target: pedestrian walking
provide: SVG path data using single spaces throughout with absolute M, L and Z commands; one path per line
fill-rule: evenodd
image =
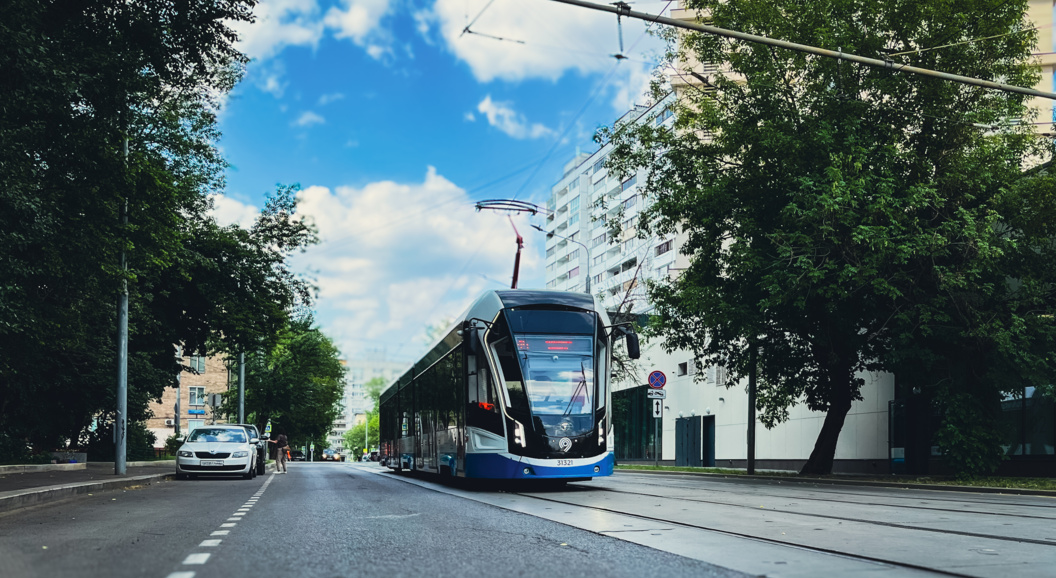
M 289 448 L 286 436 L 282 433 L 280 433 L 276 440 L 267 440 L 271 443 L 277 444 L 276 463 L 276 473 L 287 474 L 287 469 L 286 464 Z

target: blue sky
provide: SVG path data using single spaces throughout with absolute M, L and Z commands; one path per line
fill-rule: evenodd
M 367 349 L 384 349 L 391 358 L 410 360 L 423 352 L 425 327 L 456 315 L 482 290 L 509 287 L 516 247 L 514 233 L 506 214 L 473 210 L 476 200 L 511 197 L 545 205 L 551 187 L 576 151 L 593 152 L 593 131 L 619 117 L 632 103 L 645 104 L 644 92 L 661 44 L 637 21 L 622 23 L 626 60 L 616 61 L 620 41 L 614 15 L 541 0 L 262 0 L 256 9 L 257 23 L 239 27 L 241 49 L 253 59 L 244 80 L 227 99 L 220 116 L 221 148 L 230 165 L 225 194 L 215 199 L 215 216 L 223 223 L 248 223 L 277 183 L 302 185 L 297 210 L 316 224 L 323 242 L 295 259 L 295 266 L 318 285 L 317 319 L 349 358 Z M 512 219 L 525 240 L 519 287 L 536 288 L 544 286 L 543 235 L 529 227 L 543 218 L 515 214 Z M 669 2 L 633 2 L 634 10 L 657 13 Z M 460 33 L 475 18 L 469 35 Z

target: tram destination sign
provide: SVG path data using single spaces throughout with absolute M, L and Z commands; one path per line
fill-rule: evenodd
M 648 399 L 666 399 L 666 391 L 661 389 L 651 389 L 646 391 Z

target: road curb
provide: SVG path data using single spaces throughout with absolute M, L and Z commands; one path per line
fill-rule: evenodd
M 14 491 L 0 497 L 0 514 L 27 507 L 69 498 L 98 491 L 122 489 L 150 484 L 171 479 L 175 477 L 174 473 L 154 474 L 122 478 L 114 480 L 96 481 L 51 486 Z
M 0 466 L 0 475 L 9 474 L 18 474 L 34 472 L 51 471 L 65 471 L 86 469 L 87 463 L 60 463 L 58 464 L 36 464 L 10 465 Z
M 1051 497 L 1056 497 L 1056 491 L 1052 490 L 1013 488 L 999 488 L 976 486 L 965 486 L 860 480 L 801 477 L 787 477 L 752 475 L 736 475 L 702 472 L 641 470 L 633 469 L 617 469 L 616 472 L 635 473 L 654 475 L 689 476 L 707 477 L 737 480 L 753 480 L 783 483 L 826 485 L 840 485 L 866 487 L 877 487 L 903 489 L 914 489 L 976 493 L 1020 495 Z

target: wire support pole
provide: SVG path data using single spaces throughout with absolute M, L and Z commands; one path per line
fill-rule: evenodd
M 127 408 L 128 360 L 128 323 L 129 307 L 127 251 L 125 245 L 126 239 L 123 238 L 120 259 L 120 264 L 122 276 L 120 288 L 118 308 L 118 341 L 117 348 L 118 364 L 117 371 L 116 414 L 114 423 L 115 459 L 115 475 L 125 475 L 127 470 Z M 128 199 L 126 194 L 122 208 L 122 229 L 127 235 L 128 219 Z M 123 140 L 123 153 L 127 170 L 128 146 L 128 137 Z
M 889 60 L 876 59 L 771 38 L 724 29 L 693 22 L 688 22 L 654 14 L 632 11 L 624 4 L 615 6 L 591 3 L 581 0 L 552 0 L 552 1 L 615 14 L 619 17 L 627 17 L 749 42 L 757 43 L 840 60 L 845 60 L 874 67 L 956 82 L 991 89 L 1056 100 L 1056 93 L 1049 92 L 948 73 L 906 65 L 901 65 Z

